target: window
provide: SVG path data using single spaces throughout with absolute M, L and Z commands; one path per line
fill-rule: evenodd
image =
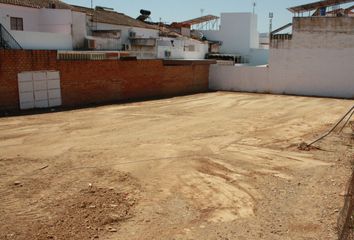
M 14 30 L 23 31 L 23 18 L 11 17 L 10 20 L 11 30 Z

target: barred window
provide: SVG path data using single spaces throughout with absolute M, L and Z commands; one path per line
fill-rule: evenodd
M 23 31 L 23 18 L 11 17 L 10 20 L 11 30 Z

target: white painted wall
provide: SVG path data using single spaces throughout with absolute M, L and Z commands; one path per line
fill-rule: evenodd
M 221 26 L 219 30 L 201 31 L 208 40 L 221 41 L 222 43 L 220 50 L 220 53 L 225 54 L 236 54 L 241 56 L 245 59 L 249 61 L 250 65 L 263 65 L 268 63 L 268 58 L 269 54 L 268 50 L 259 49 L 259 42 L 260 44 L 259 34 L 257 30 L 257 15 L 250 13 L 221 13 Z
M 311 49 L 305 48 L 299 49 L 271 49 L 270 54 L 270 80 L 273 84 L 272 92 L 277 93 L 282 93 L 302 95 L 319 96 L 335 97 L 354 98 L 354 48 L 348 49 L 325 49 L 317 48 Z
M 259 33 L 257 29 L 258 29 L 258 19 L 257 15 L 253 14 L 252 14 L 250 18 L 250 48 L 252 49 L 259 48 Z
M 24 30 L 27 31 L 40 31 L 39 22 L 39 9 L 29 8 L 10 5 L 6 4 L 1 4 L 0 2 L 0 23 L 8 30 L 10 30 L 10 17 L 20 17 L 24 19 L 23 23 L 24 25 Z
M 96 42 L 96 50 L 115 50 L 120 49 L 121 45 L 121 39 L 113 38 L 104 38 L 93 36 L 88 36 L 87 39 L 94 39 Z
M 208 40 L 218 41 L 222 41 L 223 43 L 220 49 L 220 53 L 231 54 L 235 54 L 248 55 L 251 48 L 258 48 L 259 44 L 259 39 L 257 29 L 257 15 L 250 13 L 221 13 L 221 25 L 220 30 L 201 31 Z
M 293 38 L 285 44 L 281 44 L 276 48 L 270 49 L 270 80 L 277 83 L 272 90 L 277 93 L 286 93 L 303 95 L 354 98 L 354 18 L 346 17 L 316 17 L 310 18 L 294 18 L 293 25 Z
M 259 36 L 259 48 L 264 49 L 269 49 L 270 39 L 269 34 L 267 33 L 261 33 Z
M 72 20 L 72 15 L 71 10 L 55 9 L 44 9 L 38 9 L 39 13 L 38 24 L 40 33 L 41 32 L 56 33 L 60 33 L 71 34 L 71 27 L 73 23 Z M 23 30 L 27 31 L 26 29 Z
M 9 31 L 12 35 L 17 41 L 23 49 L 44 50 L 72 50 L 72 39 L 71 35 L 67 34 L 57 33 L 33 32 L 17 31 Z
M 165 51 L 170 51 L 171 55 L 170 59 L 205 59 L 205 56 L 208 52 L 208 45 L 209 44 L 198 41 L 191 39 L 186 39 L 180 38 L 182 39 L 170 38 L 161 38 L 157 41 L 158 49 L 157 58 L 163 59 L 166 58 L 165 55 Z M 188 46 L 190 46 L 191 45 L 195 46 L 194 47 L 194 51 L 189 51 Z M 173 46 L 171 42 L 171 41 L 173 41 Z
M 269 60 L 269 49 L 253 48 L 251 50 L 250 48 L 249 61 L 250 62 L 249 65 L 252 66 L 264 65 L 268 64 Z
M 32 49 L 36 50 L 40 49 L 51 50 L 73 50 L 72 26 L 73 24 L 73 19 L 71 10 L 55 9 L 40 9 L 17 6 L 6 4 L 0 4 L 0 21 L 16 40 L 24 49 Z M 10 26 L 10 17 L 18 17 L 23 18 L 24 31 L 11 31 Z
M 327 97 L 354 98 L 354 18 L 323 18 L 318 17 L 314 18 L 294 18 L 293 40 L 284 40 L 284 44 L 280 43 L 270 50 L 270 55 L 269 68 L 245 67 L 214 65 L 210 67 L 210 87 L 214 90 L 228 90 L 252 92 L 265 92 L 279 94 L 289 94 Z
M 130 54 L 137 57 L 137 59 L 156 59 L 157 57 L 156 48 L 151 49 L 153 48 L 148 49 L 140 48 L 142 49 L 132 50 L 131 49 Z
M 239 66 L 219 65 L 215 64 L 210 66 L 210 73 L 209 88 L 212 90 L 237 91 L 244 92 L 267 92 L 271 88 L 269 80 L 269 68 L 266 66 L 253 67 L 249 66 Z
M 60 82 L 60 73 L 56 71 L 37 71 L 33 72 L 24 72 L 18 73 L 19 98 L 20 102 L 20 109 L 45 108 L 59 106 L 62 104 Z
M 10 17 L 18 17 L 23 18 L 24 31 L 41 32 L 63 33 L 70 34 L 71 32 L 72 17 L 71 16 L 71 10 L 57 9 L 40 9 L 32 8 L 17 6 L 6 4 L 0 4 L 0 23 L 4 25 L 10 31 Z
M 73 48 L 74 49 L 80 49 L 84 48 L 85 43 L 85 39 L 87 35 L 86 16 L 86 14 L 84 13 L 77 12 L 73 11 L 72 14 L 72 22 L 73 20 L 72 28 Z
M 159 30 L 154 29 L 142 28 L 132 27 L 120 25 L 116 25 L 103 23 L 94 23 L 94 29 L 101 30 L 120 30 L 121 32 L 121 42 L 118 48 L 120 50 L 123 46 L 121 45 L 125 44 L 129 44 L 129 37 L 130 32 L 134 32 L 136 33 L 136 37 L 147 38 L 158 38 L 159 36 Z M 91 22 L 86 23 L 91 25 Z M 118 50 L 116 49 L 111 49 L 114 50 Z
M 207 54 L 209 49 L 208 44 L 196 44 L 195 47 L 196 51 L 185 51 L 183 59 L 191 59 L 189 60 L 195 59 L 199 60 L 200 59 L 205 59 L 206 55 Z
M 234 66 L 212 65 L 210 69 L 210 88 L 213 90 L 256 92 L 261 92 L 279 94 L 289 94 L 311 96 L 354 98 L 354 69 L 353 65 L 354 59 L 354 48 L 350 49 L 272 49 L 270 53 L 270 62 L 269 67 L 240 67 Z

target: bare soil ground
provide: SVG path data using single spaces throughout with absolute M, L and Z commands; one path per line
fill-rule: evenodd
M 265 239 L 269 240 L 286 239 L 336 239 L 336 221 L 343 204 L 343 196 L 350 173 L 350 159 L 353 155 L 351 130 L 348 126 L 341 135 L 334 134 L 318 145 L 319 149 L 300 151 L 296 146 L 303 141 L 309 141 L 325 131 L 352 105 L 353 101 L 344 100 L 219 92 L 128 104 L 114 105 L 63 112 L 4 118 L 0 119 L 0 239 L 219 239 Z

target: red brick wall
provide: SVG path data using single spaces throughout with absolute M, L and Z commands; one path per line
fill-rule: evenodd
M 193 64 L 178 66 L 165 66 L 162 60 L 149 60 L 127 61 L 108 60 L 98 61 L 64 61 L 56 59 L 56 51 L 22 51 L 0 50 L 0 109 L 18 109 L 19 105 L 17 74 L 24 71 L 55 70 L 60 71 L 61 79 L 61 87 L 63 106 L 74 106 L 123 100 L 156 97 L 173 96 L 208 91 L 209 65 L 197 65 Z

